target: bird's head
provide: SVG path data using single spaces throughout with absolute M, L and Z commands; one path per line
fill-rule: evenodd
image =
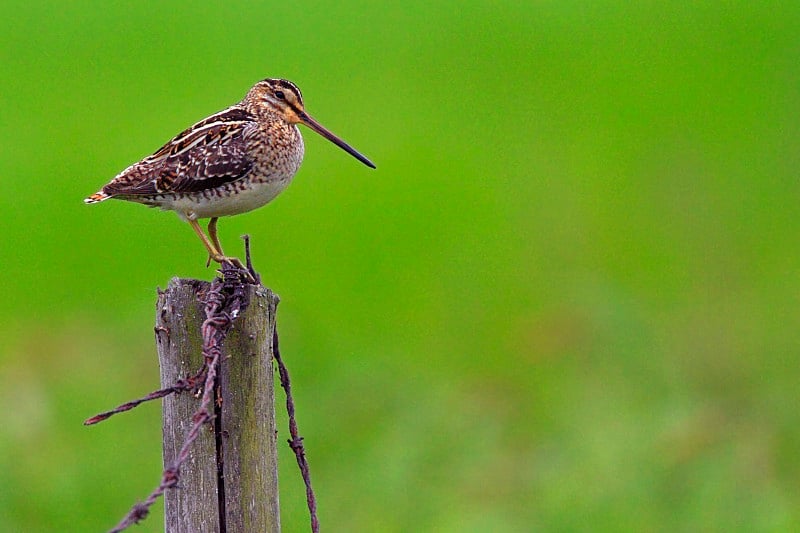
M 247 95 L 246 100 L 258 109 L 268 111 L 278 115 L 291 124 L 296 124 L 302 122 L 301 116 L 305 113 L 300 89 L 292 82 L 282 79 L 266 79 L 254 85 Z
M 301 91 L 295 84 L 288 80 L 275 78 L 262 80 L 252 87 L 245 99 L 248 106 L 261 110 L 265 110 L 279 116 L 289 124 L 303 124 L 332 142 L 369 167 L 376 168 L 372 162 L 353 148 L 314 119 L 305 111 Z

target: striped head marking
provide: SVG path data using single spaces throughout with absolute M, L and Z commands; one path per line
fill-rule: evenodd
M 266 79 L 257 83 L 248 93 L 246 100 L 259 108 L 265 108 L 281 116 L 290 124 L 295 124 L 303 122 L 304 110 L 301 91 L 294 83 L 283 79 Z

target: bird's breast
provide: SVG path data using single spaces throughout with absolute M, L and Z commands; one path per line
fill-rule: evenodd
M 254 156 L 254 170 L 252 180 L 259 181 L 290 180 L 299 168 L 304 156 L 304 142 L 297 125 L 284 124 L 279 126 L 273 125 L 261 128 L 259 138 L 251 141 L 251 152 Z

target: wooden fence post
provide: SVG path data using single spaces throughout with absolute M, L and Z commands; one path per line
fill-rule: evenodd
M 277 296 L 262 286 L 249 285 L 249 305 L 236 320 L 223 345 L 223 356 L 219 366 L 219 390 L 215 407 L 215 417 L 207 431 L 202 431 L 192 447 L 190 457 L 181 467 L 178 487 L 165 492 L 165 531 L 169 533 L 222 532 L 229 533 L 280 532 L 278 503 L 276 431 L 274 411 L 273 342 Z M 201 327 L 205 318 L 204 307 L 197 299 L 197 291 L 209 287 L 207 282 L 174 278 L 158 297 L 156 330 L 162 387 L 169 387 L 181 379 L 196 373 L 203 365 Z M 188 393 L 169 395 L 163 401 L 163 456 L 165 469 L 172 466 L 193 422 L 192 417 L 198 406 L 198 399 Z

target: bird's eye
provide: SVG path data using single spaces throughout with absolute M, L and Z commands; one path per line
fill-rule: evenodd
M 285 99 L 285 94 L 281 91 L 277 91 L 276 90 L 275 95 L 278 99 L 283 100 Z

